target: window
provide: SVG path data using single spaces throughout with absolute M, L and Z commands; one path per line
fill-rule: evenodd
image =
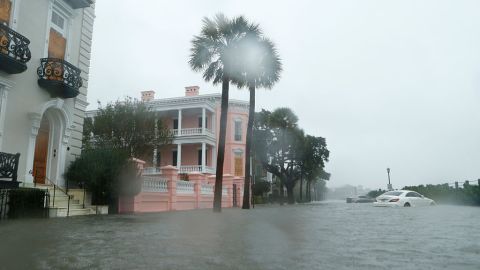
M 172 164 L 173 166 L 177 166 L 177 150 L 173 150 L 175 151 L 172 151 Z
M 160 167 L 161 165 L 161 152 L 159 151 L 157 151 L 156 160 L 156 167 Z
M 410 192 L 406 194 L 406 197 L 421 197 L 421 195 L 415 192 Z
M 198 165 L 201 166 L 202 164 L 202 151 L 200 148 L 198 151 L 198 156 L 197 154 L 198 160 Z
M 234 160 L 234 175 L 237 176 L 243 176 L 243 157 L 241 153 L 235 153 Z
M 389 191 L 391 192 L 387 192 L 381 195 L 388 195 L 395 196 L 399 196 L 403 193 L 402 192 L 396 191 Z
M 242 122 L 240 120 L 236 120 L 234 123 L 234 140 L 237 141 L 241 141 L 242 139 Z
M 178 129 L 178 119 L 174 119 L 173 122 L 173 129 Z
M 201 115 L 198 119 L 198 127 L 201 128 L 202 128 L 202 117 Z M 205 128 L 209 127 L 208 126 L 208 117 L 206 117 L 205 120 Z
M 65 27 L 65 19 L 56 12 L 54 11 L 53 10 L 51 20 L 54 25 L 60 29 L 58 30 L 63 30 Z

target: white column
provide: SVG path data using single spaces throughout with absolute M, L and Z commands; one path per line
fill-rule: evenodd
M 31 134 L 30 132 L 27 150 L 25 160 L 26 160 L 24 181 L 25 180 L 24 184 L 29 185 L 33 185 L 33 176 L 32 174 L 33 170 L 34 156 L 36 140 L 40 126 L 41 119 L 41 115 L 37 113 L 30 113 L 29 116 L 30 119 L 32 124 L 31 129 Z
M 177 169 L 180 170 L 181 166 L 181 152 L 182 148 L 180 143 L 178 144 L 177 145 Z
M 153 157 L 152 161 L 153 163 L 153 167 L 156 167 L 157 165 L 157 156 L 158 150 L 156 146 L 155 146 L 153 150 Z M 159 137 L 158 136 L 158 127 L 157 123 L 158 119 L 159 118 L 155 117 L 155 122 L 154 126 L 155 138 Z
M 202 108 L 202 134 L 205 134 L 206 124 L 206 109 L 204 108 Z
M 205 173 L 206 161 L 206 144 L 204 141 L 202 144 L 202 173 Z
M 1 84 L 0 85 L 0 150 L 2 149 L 2 145 L 4 134 L 4 125 L 6 116 L 6 112 L 7 98 L 8 92 L 7 87 Z
M 178 133 L 179 137 L 181 135 L 182 123 L 182 111 L 180 108 L 178 111 Z

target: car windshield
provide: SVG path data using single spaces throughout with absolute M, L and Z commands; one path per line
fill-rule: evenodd
M 399 196 L 404 192 L 397 191 L 389 191 L 391 192 L 387 192 L 381 195 L 397 196 Z

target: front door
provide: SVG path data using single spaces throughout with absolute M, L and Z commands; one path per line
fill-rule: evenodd
M 33 172 L 34 182 L 38 184 L 43 184 L 45 183 L 47 163 L 48 144 L 49 138 L 49 125 L 48 121 L 44 118 L 41 123 L 36 140 L 34 157 Z

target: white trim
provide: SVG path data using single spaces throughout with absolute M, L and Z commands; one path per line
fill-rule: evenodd
M 10 0 L 12 4 L 12 10 L 11 10 L 9 26 L 10 28 L 16 31 L 17 29 L 18 23 L 18 19 L 20 7 L 20 1 L 22 0 Z
M 44 58 L 48 57 L 48 49 L 49 45 L 50 29 L 52 28 L 62 34 L 66 40 L 66 44 L 64 60 L 66 61 L 70 61 L 71 42 L 72 38 L 73 19 L 78 13 L 71 9 L 67 4 L 62 1 L 49 0 L 49 5 L 47 19 L 47 25 L 45 41 L 46 40 L 44 51 Z M 60 15 L 60 16 L 64 18 L 65 22 L 65 30 L 60 30 L 56 25 L 52 23 L 52 13 L 53 11 Z

